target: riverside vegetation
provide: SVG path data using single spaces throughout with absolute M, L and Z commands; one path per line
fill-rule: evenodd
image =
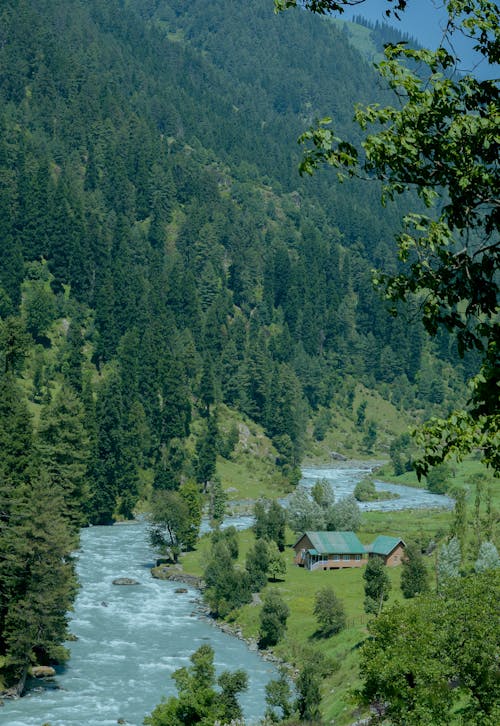
M 77 589 L 72 558 L 81 525 L 109 523 L 147 509 L 167 533 L 174 557 L 193 546 L 202 507 L 219 521 L 232 476 L 242 481 L 255 450 L 264 451 L 251 487 L 283 492 L 296 486 L 303 454 L 334 450 L 367 455 L 387 449 L 399 435 L 398 464 L 406 470 L 411 464 L 401 440 L 407 427 L 465 404 L 465 384 L 482 367 L 468 415 L 455 417 L 453 438 L 442 448 L 443 422 L 433 422 L 426 443 L 430 463 L 452 450 L 479 444 L 495 466 L 494 424 L 495 322 L 490 326 L 497 242 L 466 255 L 467 269 L 484 277 L 470 312 L 485 316 L 476 332 L 459 320 L 465 282 L 460 269 L 451 312 L 439 309 L 444 270 L 452 269 L 439 225 L 440 274 L 428 281 L 437 304 L 425 309 L 424 323 L 436 335 L 431 341 L 418 318 L 418 298 L 393 318 L 371 286 L 371 268 L 384 266 L 397 282 L 393 297 L 407 297 L 391 240 L 400 218 L 416 201 L 410 196 L 374 216 L 379 184 L 364 187 L 353 178 L 336 187 L 327 173 L 306 181 L 296 176 L 295 137 L 334 103 L 339 134 L 357 139 L 360 133 L 350 119 L 353 101 L 371 102 L 377 76 L 334 23 L 318 22 L 307 12 L 272 17 L 269 0 L 223 4 L 97 0 L 6 1 L 0 11 L 0 255 L 0 474 L 0 563 L 0 689 L 20 693 L 31 665 L 63 662 L 68 610 Z M 486 23 L 478 38 L 483 54 L 497 52 L 496 16 L 483 10 Z M 479 92 L 494 93 L 494 85 L 477 88 L 468 83 L 486 128 L 482 148 L 494 153 Z M 453 216 L 454 195 L 443 220 L 464 231 L 464 219 Z M 440 320 L 459 333 L 460 351 L 452 335 L 436 325 Z M 494 233 L 496 217 L 488 212 L 485 232 Z M 379 102 L 390 103 L 394 95 L 381 87 Z M 475 226 L 480 214 L 474 198 L 470 218 Z M 486 488 L 479 497 L 478 512 L 485 506 Z M 300 682 L 311 682 L 309 665 Z M 448 3 L 455 14 L 464 3 Z

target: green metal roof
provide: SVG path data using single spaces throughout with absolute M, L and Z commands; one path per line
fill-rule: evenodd
M 354 532 L 307 531 L 306 534 L 314 548 L 318 553 L 325 554 L 365 554 L 365 549 Z
M 404 545 L 403 539 L 399 538 L 381 535 L 377 537 L 373 543 L 366 548 L 368 552 L 380 555 L 386 556 L 390 554 L 400 542 Z

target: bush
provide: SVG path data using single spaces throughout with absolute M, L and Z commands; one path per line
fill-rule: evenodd
M 377 494 L 374 482 L 368 479 L 364 479 L 357 483 L 354 490 L 354 496 L 356 500 L 362 502 L 375 500 L 377 498 Z

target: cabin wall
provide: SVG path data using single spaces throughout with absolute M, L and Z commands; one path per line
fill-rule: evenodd
M 397 566 L 401 564 L 404 557 L 404 548 L 400 543 L 388 556 L 384 558 L 385 564 L 390 567 L 391 566 Z
M 303 535 L 303 537 L 298 541 L 294 547 L 295 551 L 294 564 L 301 566 L 304 566 L 304 562 L 305 554 L 308 549 L 312 549 L 313 545 L 307 535 Z

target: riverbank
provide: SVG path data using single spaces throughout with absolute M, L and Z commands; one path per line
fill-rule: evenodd
M 273 657 L 290 665 L 296 672 L 311 651 L 319 652 L 332 663 L 332 672 L 323 685 L 323 709 L 325 723 L 334 723 L 338 726 L 352 724 L 356 719 L 350 696 L 351 689 L 358 684 L 359 648 L 368 635 L 367 627 L 370 617 L 363 611 L 364 591 L 363 570 L 348 569 L 327 573 L 320 571 L 310 572 L 294 566 L 292 545 L 297 536 L 288 529 L 285 552 L 287 560 L 287 572 L 280 582 L 268 582 L 259 598 L 271 590 L 277 590 L 290 609 L 287 632 L 284 639 L 273 650 Z M 407 500 L 400 497 L 392 500 L 363 503 L 362 525 L 358 534 L 363 544 L 371 543 L 376 535 L 383 534 L 421 542 L 426 546 L 449 529 L 451 500 L 440 498 L 432 501 L 442 506 L 432 509 L 424 509 L 414 506 L 401 510 Z M 304 466 L 303 474 L 306 486 L 311 486 L 326 474 L 332 481 L 337 499 L 351 493 L 357 481 L 368 475 L 379 462 L 358 460 L 327 465 L 317 468 Z M 331 585 L 342 601 L 346 612 L 347 628 L 337 635 L 326 639 L 318 637 L 314 608 L 315 593 L 326 584 Z M 236 610 L 224 621 L 217 621 L 217 626 L 242 639 L 252 647 L 258 637 L 260 608 L 255 601 Z M 182 564 L 184 572 L 201 578 L 210 554 L 210 537 L 205 535 L 199 542 L 197 551 L 183 555 Z M 239 532 L 239 554 L 237 566 L 244 568 L 247 553 L 255 541 L 253 532 L 249 529 Z M 400 568 L 389 568 L 388 573 L 393 586 L 388 604 L 401 602 L 400 585 Z M 406 486 L 402 491 L 408 496 L 427 502 L 428 492 Z M 431 556 L 426 559 L 430 574 L 434 561 Z M 383 488 L 390 489 L 393 485 L 383 483 Z M 378 507 L 376 512 L 369 507 Z
M 231 622 L 213 617 L 208 607 L 201 601 L 197 608 L 198 616 L 210 624 L 226 634 L 236 638 L 245 643 L 249 650 L 258 654 L 263 660 L 278 666 L 285 666 L 292 677 L 297 675 L 296 670 L 282 659 L 275 655 L 273 649 L 261 650 L 258 646 L 258 638 L 254 636 L 246 636 L 241 626 L 235 621 Z M 202 593 L 205 586 L 204 578 L 184 572 L 181 565 L 167 565 L 161 564 L 151 569 L 152 578 L 183 584 Z M 255 593 L 253 599 L 252 606 L 257 606 L 261 604 L 260 594 Z

